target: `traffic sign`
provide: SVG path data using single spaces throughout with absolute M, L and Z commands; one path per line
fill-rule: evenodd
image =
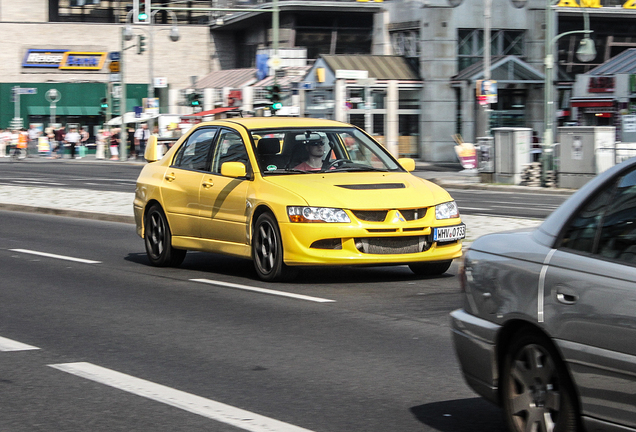
M 121 58 L 121 52 L 117 51 L 115 52 L 110 52 L 108 56 L 111 61 L 119 61 Z
M 120 62 L 118 61 L 111 61 L 109 64 L 109 66 L 110 72 L 115 73 L 121 72 L 120 71 Z
M 37 88 L 22 88 L 18 87 L 16 88 L 14 87 L 16 94 L 37 94 Z

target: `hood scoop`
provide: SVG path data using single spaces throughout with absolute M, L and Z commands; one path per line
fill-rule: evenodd
M 401 183 L 379 183 L 375 184 L 361 184 L 339 185 L 335 185 L 338 187 L 354 190 L 370 190 L 393 189 L 401 189 L 406 188 L 405 184 Z

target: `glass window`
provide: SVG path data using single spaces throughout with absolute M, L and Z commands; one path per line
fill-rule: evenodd
M 349 98 L 348 103 L 350 101 L 352 109 L 365 109 L 365 88 L 349 88 L 348 90 L 349 94 Z
M 207 170 L 209 152 L 218 128 L 201 128 L 192 133 L 179 150 L 175 158 L 173 166 L 178 167 L 183 169 L 205 171 Z
M 383 114 L 373 114 L 373 135 L 384 136 L 385 134 L 385 115 Z
M 226 162 L 242 162 L 247 166 L 249 163 L 248 155 L 243 141 L 239 133 L 231 130 L 222 130 L 217 141 L 217 145 L 215 147 L 215 152 L 212 163 L 212 172 L 220 174 L 222 164 Z
M 636 263 L 636 171 L 632 171 L 621 179 L 618 184 L 610 205 L 604 217 L 599 242 L 598 252 L 601 256 L 631 263 Z
M 483 62 L 484 34 L 482 29 L 458 29 L 458 44 L 457 48 L 458 66 L 460 71 L 478 62 Z M 525 34 L 523 30 L 499 30 L 493 29 L 491 32 L 491 55 L 495 56 L 514 55 L 520 57 L 525 57 L 524 44 L 524 36 Z
M 602 219 L 603 214 L 610 200 L 613 188 L 606 188 L 584 206 L 582 210 L 578 213 L 570 223 L 561 241 L 560 246 L 566 248 L 582 252 L 591 253 L 594 251 L 594 244 L 599 225 Z
M 419 109 L 420 105 L 420 90 L 399 90 L 399 109 Z

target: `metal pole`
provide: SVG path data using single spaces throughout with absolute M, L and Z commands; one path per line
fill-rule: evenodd
M 492 0 L 485 0 L 484 11 L 484 80 L 491 80 L 491 20 Z M 489 102 L 485 106 L 485 136 L 490 136 L 490 115 L 491 111 Z
M 157 11 L 153 11 L 150 16 L 149 37 L 148 55 L 149 59 L 149 74 L 148 95 L 148 99 L 155 97 L 154 78 L 153 58 L 154 50 L 154 22 Z M 154 124 L 154 119 L 148 119 L 148 126 L 149 134 L 153 134 Z M 146 103 L 150 103 L 149 99 Z
M 553 107 L 554 103 L 553 98 L 553 70 L 554 62 L 553 53 L 554 13 L 551 0 L 546 0 L 545 14 L 546 14 L 545 54 L 544 101 L 544 123 L 545 129 L 543 147 L 544 163 L 545 161 L 545 150 L 553 147 Z
M 124 161 L 127 160 L 127 133 L 125 120 L 126 106 L 126 89 L 124 69 L 125 44 L 125 40 L 124 36 L 125 26 L 123 26 L 121 34 L 121 45 L 120 68 L 120 87 L 121 85 L 120 100 L 121 128 L 120 135 L 120 160 Z

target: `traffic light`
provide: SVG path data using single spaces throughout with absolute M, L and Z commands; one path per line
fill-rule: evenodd
M 198 91 L 194 91 L 188 95 L 188 101 L 190 106 L 194 108 L 200 108 L 202 104 L 201 97 L 203 96 Z
M 102 97 L 100 103 L 100 108 L 99 115 L 101 116 L 105 116 L 107 112 L 108 108 L 108 100 L 106 97 Z
M 146 24 L 150 23 L 151 19 L 151 0 L 133 0 L 133 22 L 136 24 Z
M 271 102 L 271 106 L 270 109 L 274 111 L 276 111 L 282 108 L 281 96 L 280 94 L 281 90 L 280 86 L 276 84 L 270 87 L 269 88 L 269 94 L 268 98 L 269 98 Z
M 145 42 L 146 36 L 142 35 L 138 35 L 137 52 L 137 54 L 142 54 L 145 50 L 146 52 L 146 44 Z

